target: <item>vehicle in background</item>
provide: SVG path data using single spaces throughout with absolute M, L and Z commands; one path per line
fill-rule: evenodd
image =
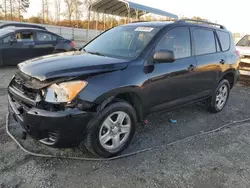
M 224 27 L 218 24 L 194 20 L 180 20 L 173 22 L 141 22 L 124 25 L 113 28 L 100 35 L 78 51 L 45 56 L 18 64 L 18 70 L 8 86 L 8 94 L 9 108 L 12 115 L 28 134 L 47 146 L 56 147 L 73 147 L 84 141 L 86 148 L 94 154 L 103 157 L 110 157 L 118 154 L 126 148 L 134 135 L 137 124 L 142 123 L 149 114 L 160 111 L 169 110 L 196 102 L 204 101 L 209 111 L 215 113 L 219 112 L 225 107 L 231 90 L 237 82 L 239 75 L 239 56 L 236 51 L 231 33 Z
M 241 77 L 246 77 L 250 76 L 250 35 L 246 35 L 236 44 L 236 48 L 238 52 L 239 52 L 241 56 L 240 67 L 240 71 Z
M 47 30 L 43 27 L 35 25 L 27 24 L 20 24 L 17 23 L 13 24 L 7 24 L 0 26 L 0 65 L 16 65 L 21 62 L 30 59 L 54 53 L 64 52 L 76 50 L 74 48 L 74 42 L 70 40 L 64 38 Z

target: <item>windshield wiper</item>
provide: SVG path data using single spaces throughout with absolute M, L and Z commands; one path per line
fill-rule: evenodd
M 105 56 L 105 55 L 98 52 L 96 52 L 86 51 L 84 48 L 85 52 L 95 55 L 101 56 Z

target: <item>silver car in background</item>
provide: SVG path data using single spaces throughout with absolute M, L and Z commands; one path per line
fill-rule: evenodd
M 240 72 L 241 76 L 250 76 L 250 35 L 245 35 L 236 45 L 236 50 L 240 53 L 241 57 L 240 68 Z

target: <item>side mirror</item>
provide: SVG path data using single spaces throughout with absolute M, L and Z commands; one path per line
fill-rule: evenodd
M 153 59 L 155 62 L 162 63 L 170 63 L 175 61 L 174 53 L 173 51 L 165 50 L 161 50 L 156 52 L 155 53 L 153 57 Z
M 10 38 L 9 43 L 10 44 L 17 43 L 17 39 L 15 38 Z

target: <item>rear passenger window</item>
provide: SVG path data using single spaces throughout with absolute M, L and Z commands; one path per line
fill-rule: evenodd
M 54 35 L 52 35 L 52 40 L 55 41 L 56 41 L 58 37 Z
M 53 41 L 53 37 L 50 33 L 42 32 L 37 32 L 37 41 Z
M 195 53 L 196 55 L 200 55 L 214 53 L 216 52 L 216 47 L 214 33 L 212 30 L 199 29 L 195 29 L 193 33 L 195 48 Z
M 226 51 L 229 50 L 230 46 L 230 35 L 228 33 L 220 31 L 217 31 L 218 36 L 221 44 L 222 50 L 222 51 Z
M 176 59 L 188 57 L 192 56 L 191 55 L 191 50 L 190 35 L 189 28 L 182 27 L 178 27 L 171 30 L 164 36 L 163 37 L 156 47 L 156 50 L 169 50 L 174 52 L 175 58 Z

